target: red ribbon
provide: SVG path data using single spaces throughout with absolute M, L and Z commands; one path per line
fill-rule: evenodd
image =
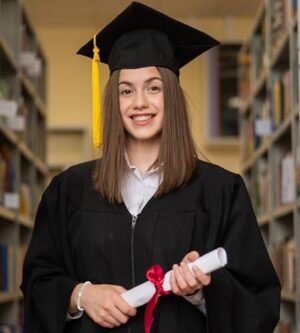
M 171 291 L 164 291 L 163 288 L 164 275 L 165 275 L 160 265 L 156 264 L 155 264 L 149 268 L 146 274 L 147 279 L 154 284 L 156 290 L 155 293 L 151 299 L 148 303 L 146 307 L 145 312 L 144 322 L 145 332 L 148 333 L 150 332 L 153 321 L 153 311 L 154 311 L 158 301 L 158 298 L 161 296 L 166 295 L 171 293 Z

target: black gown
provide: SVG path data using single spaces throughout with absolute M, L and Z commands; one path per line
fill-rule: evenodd
M 25 323 L 28 333 L 86 333 L 117 332 L 144 333 L 143 320 L 145 306 L 140 307 L 136 316 L 120 327 L 109 329 L 98 326 L 85 314 L 79 319 L 67 322 L 66 315 L 71 293 L 77 283 L 88 280 L 96 284 L 116 284 L 128 289 L 145 281 L 145 273 L 152 264 L 159 263 L 166 272 L 175 263 L 179 263 L 188 251 L 197 250 L 201 255 L 221 246 L 227 250 L 228 265 L 212 274 L 212 283 L 204 288 L 207 316 L 182 297 L 174 295 L 160 297 L 154 316 L 151 333 L 272 333 L 279 317 L 280 285 L 262 239 L 244 182 L 240 176 L 208 162 L 198 161 L 196 173 L 188 184 L 159 198 L 152 197 L 138 217 L 136 225 L 132 229 L 132 218 L 124 204 L 113 204 L 104 199 L 93 189 L 92 176 L 95 160 L 72 167 L 54 178 L 42 197 L 37 214 L 31 242 L 25 260 L 22 287 L 25 297 Z

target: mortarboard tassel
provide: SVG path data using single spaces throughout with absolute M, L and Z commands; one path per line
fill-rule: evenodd
M 100 85 L 100 62 L 99 49 L 96 43 L 96 33 L 93 38 L 93 49 L 92 72 L 92 92 L 93 114 L 93 142 L 94 148 L 99 148 L 102 144 L 102 125 L 101 108 Z

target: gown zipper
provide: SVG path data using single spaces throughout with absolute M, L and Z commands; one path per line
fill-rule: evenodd
M 135 285 L 135 269 L 134 252 L 134 238 L 135 228 L 138 217 L 138 215 L 132 215 L 131 222 L 131 279 L 132 287 L 136 286 Z M 129 323 L 128 333 L 131 333 L 131 326 Z

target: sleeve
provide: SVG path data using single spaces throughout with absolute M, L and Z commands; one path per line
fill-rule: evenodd
M 279 319 L 280 297 L 280 284 L 263 241 L 245 184 L 239 175 L 234 175 L 231 180 L 218 195 L 211 206 L 207 238 L 207 247 L 208 251 L 220 246 L 224 247 L 227 252 L 228 264 L 225 268 L 212 273 L 212 283 L 203 289 L 207 313 L 208 333 L 272 333 Z
M 66 229 L 68 214 L 66 195 L 62 188 L 60 177 L 55 177 L 44 194 L 39 205 L 36 216 L 35 224 L 27 253 L 25 259 L 23 269 L 23 278 L 21 289 L 24 293 L 25 315 L 25 330 L 31 333 L 58 333 L 63 332 L 66 322 L 66 318 L 70 297 L 73 290 L 77 283 L 73 268 Z
M 182 297 L 192 304 L 200 311 L 205 315 L 206 315 L 206 311 L 205 300 L 202 288 L 195 293 L 191 295 L 186 295 Z

